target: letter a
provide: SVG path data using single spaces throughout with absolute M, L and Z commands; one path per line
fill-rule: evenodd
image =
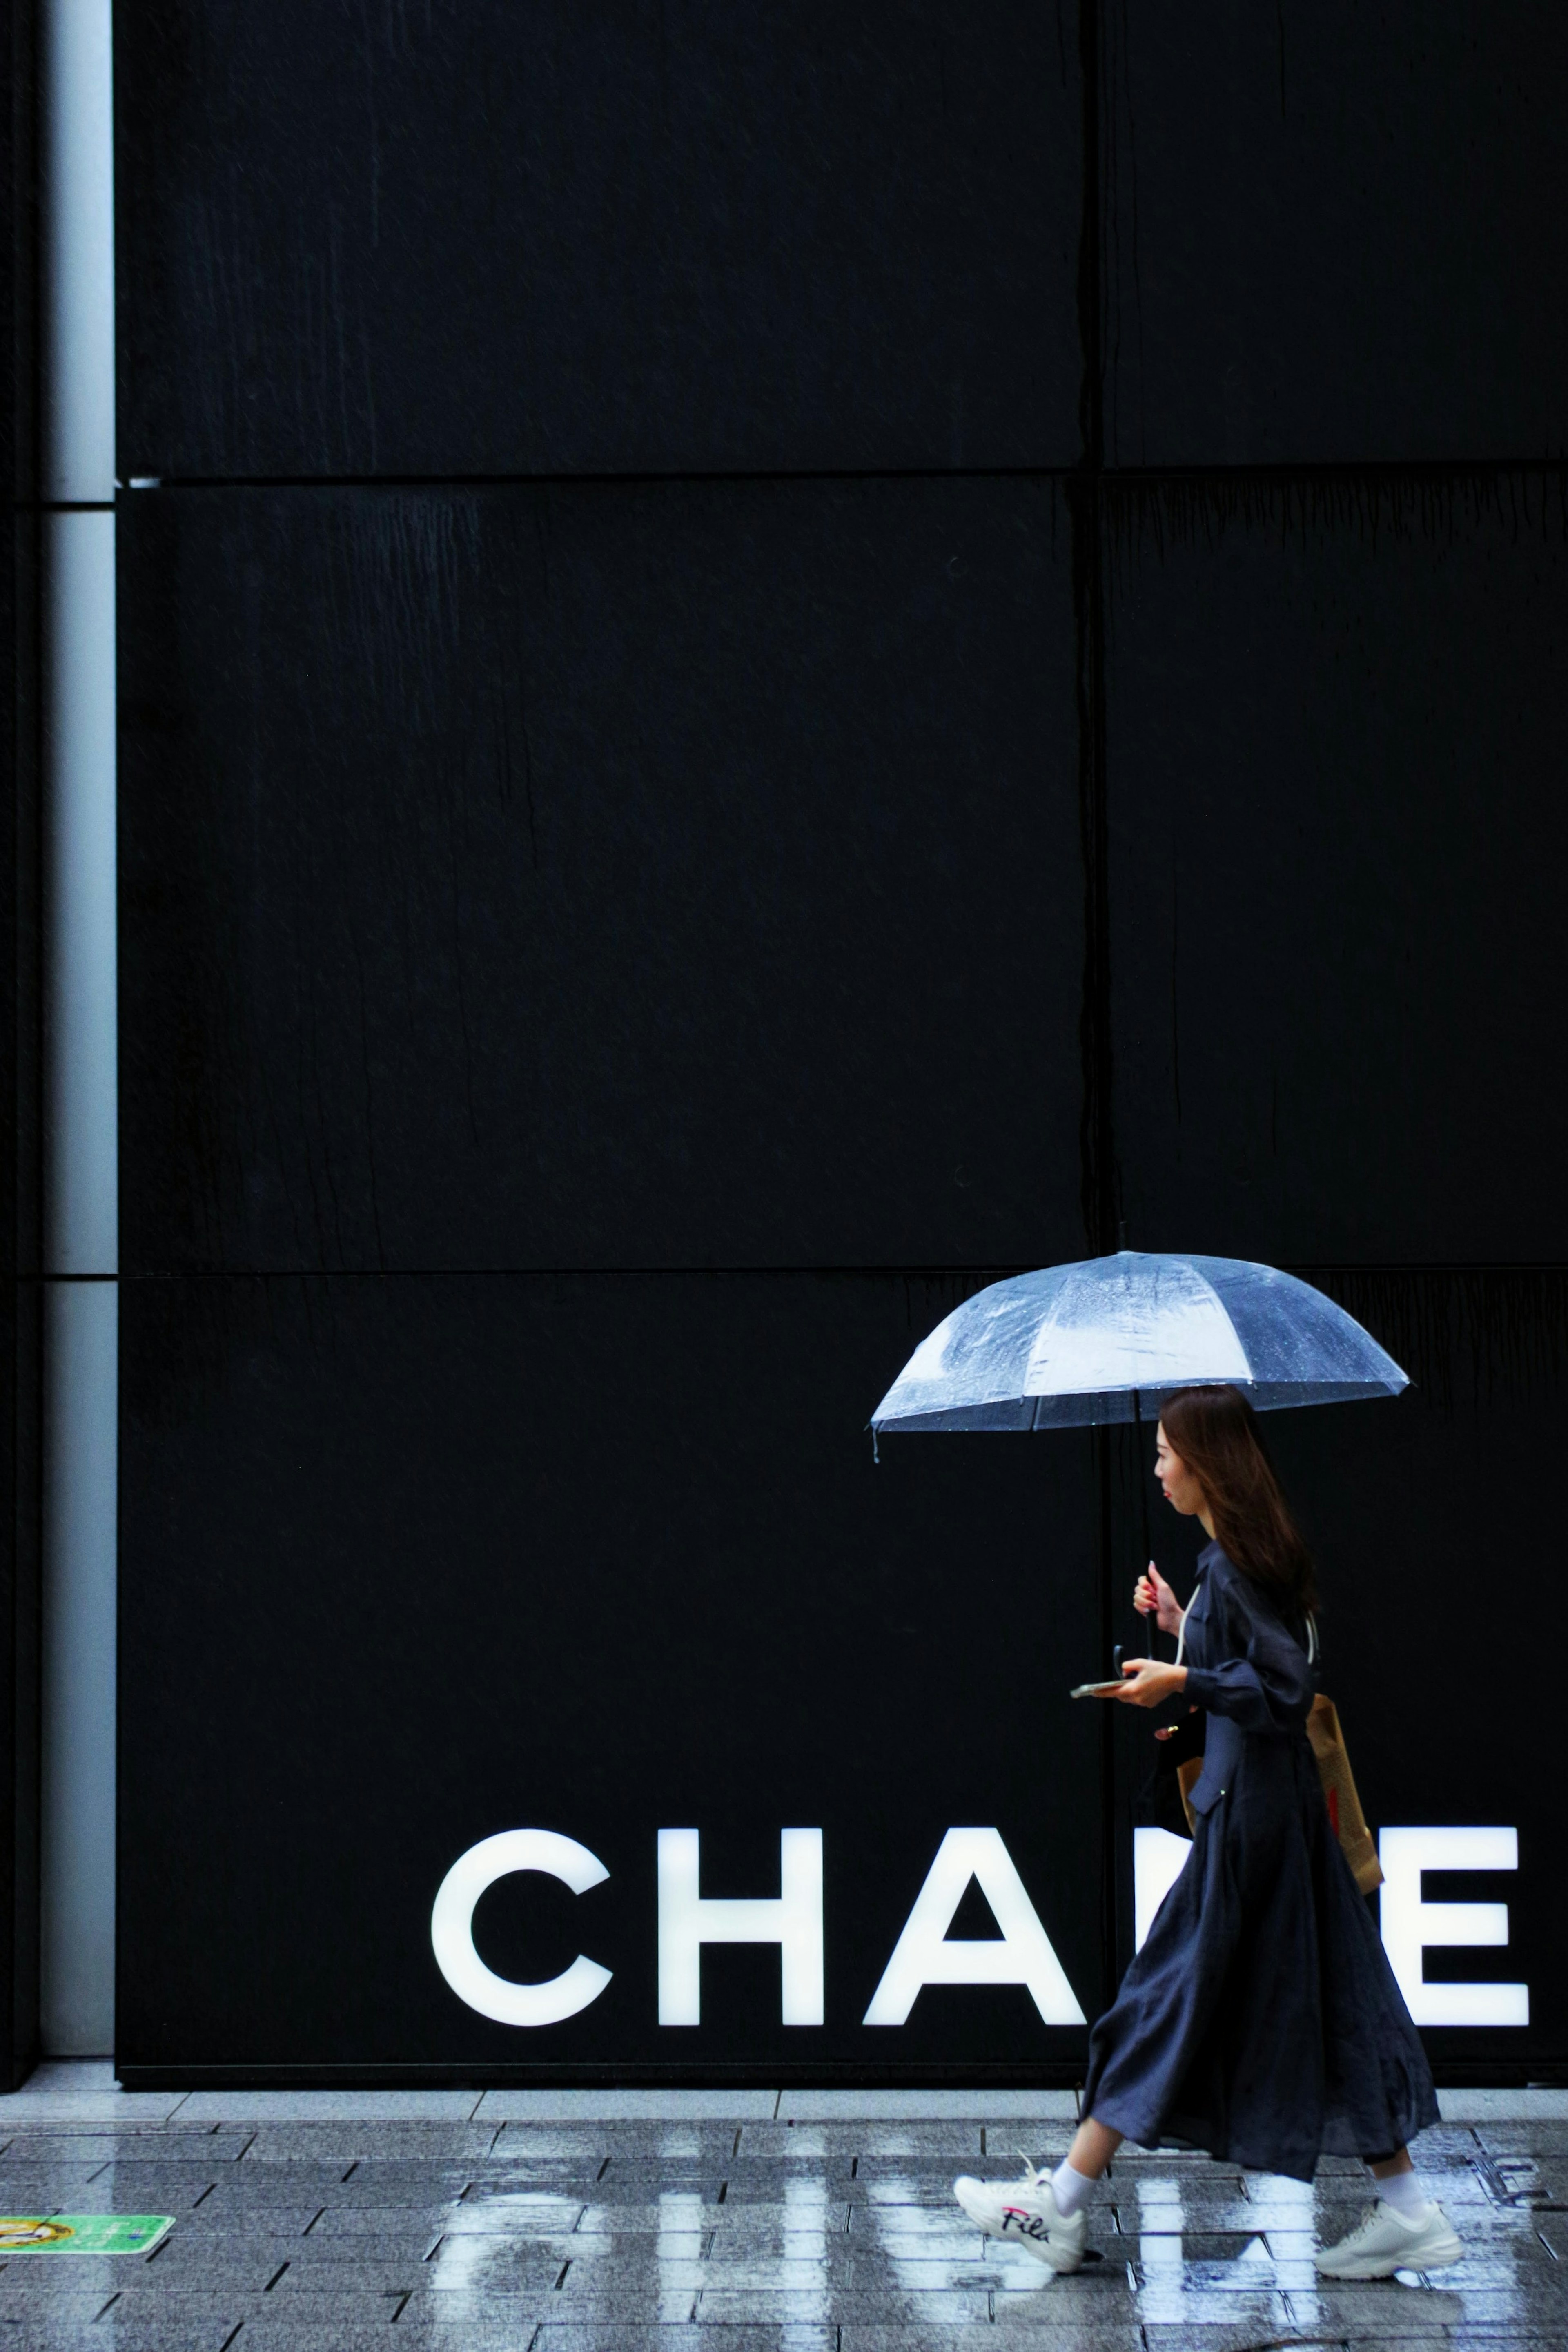
M 863 2020 L 866 2025 L 903 2026 L 925 1984 L 1025 1984 L 1047 2025 L 1082 2025 L 1087 2021 L 996 1827 L 948 1829 Z M 1002 1932 L 999 1940 L 947 1940 L 946 1932 L 972 1878 L 977 1882 Z

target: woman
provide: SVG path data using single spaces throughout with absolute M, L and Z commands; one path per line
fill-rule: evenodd
M 1152 1564 L 1134 1590 L 1134 1607 L 1182 1639 L 1176 1664 L 1130 1660 L 1117 1700 L 1151 1708 L 1178 1694 L 1207 1713 L 1204 1767 L 1190 1796 L 1196 1822 L 1192 1852 L 1092 2039 L 1080 2126 L 1064 2163 L 1005 2187 L 961 2178 L 954 2190 L 965 2211 L 993 2237 L 1017 2239 L 1057 2272 L 1075 2271 L 1083 2258 L 1089 2193 L 1124 2137 L 1149 2147 L 1169 2134 L 1228 2162 L 1311 2180 L 1320 2152 L 1362 2154 L 1378 2184 L 1378 2200 L 1364 2222 L 1315 2261 L 1325 2276 L 1361 2280 L 1457 2262 L 1462 2248 L 1442 2207 L 1426 2198 L 1406 2143 L 1438 2116 L 1432 2080 L 1418 2037 L 1332 1828 L 1304 1726 L 1314 1695 L 1307 1620 L 1316 1601 L 1311 1563 L 1269 1464 L 1250 1406 L 1234 1387 L 1185 1389 L 1167 1400 L 1159 1426 L 1156 1473 L 1167 1501 L 1207 1532 L 1195 1598 L 1185 1613 Z

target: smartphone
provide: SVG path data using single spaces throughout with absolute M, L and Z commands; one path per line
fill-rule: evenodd
M 1093 1683 L 1088 1683 L 1073 1687 L 1069 1696 L 1073 1698 L 1098 1697 L 1114 1694 L 1124 1686 L 1121 1680 Z

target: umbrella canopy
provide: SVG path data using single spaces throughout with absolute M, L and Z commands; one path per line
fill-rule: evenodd
M 1133 1421 L 1156 1412 L 1161 1397 L 1188 1384 L 1231 1383 L 1260 1411 L 1396 1394 L 1408 1385 L 1406 1375 L 1350 1316 L 1311 1285 L 1264 1265 L 1222 1258 L 1126 1252 L 1035 1272 L 988 1286 L 956 1310 L 923 1341 L 872 1417 L 876 1431 L 1023 1430 Z

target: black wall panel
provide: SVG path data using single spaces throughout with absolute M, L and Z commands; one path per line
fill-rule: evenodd
M 1207 0 L 1175 11 L 1151 0 L 1103 9 L 1105 180 L 1106 454 L 1116 466 L 1553 458 L 1568 453 L 1568 174 L 1562 129 L 1568 89 L 1568 18 L 1534 0 L 1469 0 L 1445 9 L 1405 0 L 1370 9 L 1346 0 L 1285 0 L 1261 9 Z
M 675 1275 L 138 1281 L 125 1285 L 119 2060 L 123 2071 L 429 2068 L 476 2082 L 517 2067 L 711 2074 L 958 2067 L 1025 2080 L 1082 2065 L 1083 2031 L 1046 2027 L 1019 1987 L 944 1987 L 922 1994 L 905 2027 L 860 2022 L 946 1828 L 997 1822 L 1086 2011 L 1101 2001 L 1100 1727 L 1088 1709 L 1046 1703 L 1098 1657 L 1094 1443 L 886 1445 L 876 1466 L 864 1416 L 920 1334 L 973 1285 L 969 1277 Z M 655 1835 L 659 1826 L 700 1828 L 704 1895 L 778 1895 L 781 1827 L 824 1830 L 826 2024 L 782 2027 L 778 1950 L 710 1948 L 699 2027 L 657 2023 Z M 550 1827 L 589 1844 L 612 1875 L 580 1899 L 535 1877 L 484 1897 L 475 1936 L 490 1967 L 526 1979 L 552 1976 L 581 1949 L 614 1972 L 598 2001 L 561 2025 L 526 2030 L 485 2020 L 449 1991 L 431 1956 L 430 1910 L 442 1876 L 472 1843 L 510 1827 Z M 1046 1572 L 1057 1596 L 1049 1616 L 1018 1605 Z
M 311 0 L 120 0 L 116 18 L 121 475 L 206 476 L 1012 467 L 1070 463 L 1079 449 L 1077 288 L 1081 151 L 1077 34 L 1069 16 L 1014 0 L 800 0 L 760 9 L 699 0 L 504 0 L 322 8 Z
M 1116 1244 L 1257 1255 L 1318 1274 L 1414 1373 L 1399 1404 L 1276 1417 L 1270 1431 L 1322 1563 L 1330 1675 L 1375 1824 L 1513 1824 L 1518 1881 L 1427 1890 L 1510 1903 L 1508 1949 L 1429 1953 L 1428 1974 L 1530 1979 L 1530 2027 L 1433 2032 L 1447 2071 L 1539 2077 L 1568 2063 L 1550 1783 L 1516 1678 L 1552 1533 L 1545 1503 L 1568 1332 L 1553 1185 L 1567 1141 L 1555 1035 L 1568 586 L 1562 28 L 1545 11 L 1159 11 L 937 5 L 326 9 L 123 0 L 117 12 L 121 474 L 166 481 L 121 498 L 122 1695 L 119 2060 L 131 2079 L 875 2075 L 1071 2080 L 1085 2045 L 1013 1988 L 928 1990 L 897 2030 L 860 2021 L 944 1828 L 997 1822 L 1091 2016 L 1130 1947 L 1131 1838 L 1150 1727 L 1067 1704 L 1113 1637 L 1142 1645 L 1125 1598 L 1148 1546 L 1186 1589 L 1193 1531 L 1164 1516 L 1132 1434 L 889 1445 L 875 1467 L 863 1422 L 918 1337 L 992 1274 Z M 654 1833 L 701 1827 L 705 1894 L 775 1894 L 781 1827 L 826 1833 L 827 2024 L 784 2028 L 775 1951 L 709 1951 L 700 2029 L 658 2025 Z M 559 2027 L 503 2028 L 462 2004 L 433 1962 L 430 1905 L 452 1861 L 490 1832 L 535 1825 L 583 1840 L 612 1874 L 579 1899 L 535 1877 L 486 1895 L 476 1933 L 492 1966 L 537 1979 L 584 1950 L 615 1970 L 601 2000 Z
M 122 1250 L 127 1269 L 1018 1263 L 1076 1247 L 1082 899 L 1066 506 L 1050 481 L 905 481 L 286 493 L 139 492 L 125 502 L 122 527 Z
M 1118 488 L 1110 499 L 1108 727 L 1116 1118 L 1124 1209 L 1134 1243 L 1305 1264 L 1543 1261 L 1562 1254 L 1558 1170 L 1568 1149 L 1568 1123 L 1552 1013 L 1562 984 L 1561 887 L 1568 849 L 1568 811 L 1559 783 L 1568 754 L 1568 512 L 1561 477 L 1515 476 L 1406 485 Z

